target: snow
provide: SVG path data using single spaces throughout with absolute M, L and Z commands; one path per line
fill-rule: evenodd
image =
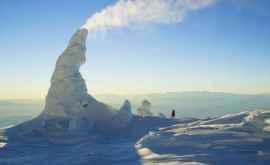
M 162 118 L 167 118 L 166 115 L 160 112 L 159 114 L 158 112 L 158 116 Z
M 218 117 L 211 119 L 199 120 L 191 123 L 183 124 L 178 124 L 149 133 L 137 142 L 136 146 L 139 150 L 143 148 L 148 148 L 151 152 L 164 153 L 168 152 L 175 155 L 193 155 L 192 161 L 199 161 L 200 163 L 213 164 L 217 164 L 215 161 L 219 164 L 226 164 L 226 160 L 237 160 L 239 164 L 245 164 L 245 162 L 252 162 L 264 164 L 270 160 L 268 156 L 267 160 L 261 160 L 260 155 L 265 157 L 264 153 L 269 153 L 270 149 L 269 142 L 270 138 L 269 133 L 264 129 L 270 126 L 268 122 L 270 115 L 270 111 L 262 110 L 258 110 L 251 112 L 246 112 Z M 203 154 L 208 155 L 202 159 L 195 154 Z
M 270 110 L 258 110 L 251 112 L 245 112 L 217 117 L 204 119 L 185 118 L 181 119 L 168 119 L 161 113 L 156 118 L 151 111 L 151 103 L 147 100 L 143 100 L 142 104 L 138 110 L 139 116 L 133 115 L 130 101 L 126 100 L 119 111 L 97 100 L 89 94 L 84 80 L 79 71 L 81 65 L 86 61 L 85 55 L 86 49 L 85 44 L 87 29 L 80 29 L 74 34 L 65 50 L 58 60 L 51 81 L 51 85 L 47 96 L 44 110 L 38 117 L 26 122 L 0 131 L 0 164 L 41 165 L 49 164 L 54 165 L 62 164 L 77 165 L 88 164 L 99 165 L 108 164 L 123 165 L 127 164 L 134 165 L 195 165 L 216 164 L 220 165 L 233 164 L 241 165 L 252 164 L 268 165 L 270 161 Z
M 148 100 L 144 100 L 143 99 L 142 104 L 137 110 L 139 115 L 143 117 L 149 116 L 153 116 L 153 113 L 151 111 L 151 104 Z
M 82 28 L 77 31 L 71 38 L 67 47 L 57 60 L 55 69 L 51 79 L 51 85 L 47 95 L 43 112 L 36 118 L 31 121 L 24 123 L 12 128 L 10 132 L 20 132 L 20 134 L 24 134 L 36 132 L 52 136 L 58 136 L 62 134 L 71 134 L 78 135 L 89 134 L 95 131 L 103 131 L 101 132 L 111 131 L 111 129 L 117 129 L 127 127 L 131 121 L 133 116 L 131 110 L 131 106 L 128 100 L 126 101 L 121 109 L 117 110 L 97 100 L 87 92 L 86 84 L 79 70 L 82 64 L 86 63 L 86 56 L 85 58 L 86 48 L 85 43 L 87 38 L 88 32 L 87 30 Z
M 51 79 L 51 86 L 47 95 L 46 100 L 45 108 L 42 115 L 46 124 L 46 120 L 50 118 L 56 118 L 54 117 L 64 118 L 68 117 L 72 115 L 76 115 L 80 112 L 84 110 L 82 103 L 87 102 L 88 98 L 87 89 L 84 81 L 79 71 L 80 66 L 85 62 L 85 54 L 86 50 L 85 43 L 88 31 L 83 29 L 76 32 L 69 42 L 68 46 L 62 54 L 58 59 L 56 65 L 55 70 Z
M 123 105 L 120 109 L 120 111 L 115 115 L 113 119 L 114 121 L 115 122 L 111 122 L 115 124 L 115 127 L 119 128 L 124 127 L 129 124 L 132 120 L 133 116 L 131 109 L 131 105 L 129 101 L 127 100 L 126 100 Z
M 67 131 L 76 133 L 81 132 L 91 132 L 95 124 L 101 121 L 110 121 L 116 112 L 110 107 L 104 104 L 99 102 L 89 95 L 87 89 L 85 82 L 81 75 L 79 71 L 81 65 L 85 63 L 86 59 L 85 55 L 86 51 L 85 42 L 87 37 L 88 31 L 85 29 L 80 29 L 74 34 L 69 43 L 68 46 L 62 54 L 57 60 L 56 67 L 51 80 L 51 86 L 47 95 L 46 100 L 45 108 L 41 116 L 43 125 L 45 128 L 49 125 L 51 127 L 55 127 L 56 130 L 62 129 Z M 55 124 L 52 124 L 52 119 Z M 67 124 L 62 124 L 64 122 Z
M 75 136 L 67 135 L 55 137 L 41 135 L 37 132 L 18 137 L 10 136 L 8 128 L 5 139 L 2 138 L 0 142 L 6 144 L 1 148 L 0 164 L 49 164 L 53 165 L 62 164 L 78 165 L 85 164 L 118 164 L 145 165 L 178 165 L 198 165 L 215 164 L 226 165 L 229 160 L 231 164 L 243 165 L 250 164 L 260 164 L 265 165 L 269 164 L 270 159 L 269 155 L 270 151 L 270 134 L 264 128 L 269 127 L 269 119 L 270 111 L 264 110 L 258 110 L 253 112 L 245 112 L 218 117 L 203 119 L 168 119 L 157 117 L 146 117 L 132 116 L 131 121 L 128 128 L 120 128 L 113 130 L 114 134 L 104 134 L 96 132 L 82 136 Z M 123 114 L 130 115 L 131 106 L 128 100 L 124 104 L 119 112 L 126 112 Z

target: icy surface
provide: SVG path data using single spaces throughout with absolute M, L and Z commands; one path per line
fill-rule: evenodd
M 137 110 L 139 115 L 143 117 L 148 116 L 153 116 L 153 113 L 151 111 L 151 104 L 148 100 L 144 100 L 143 99 L 142 104 Z
M 166 115 L 160 112 L 159 114 L 158 112 L 158 116 L 162 118 L 167 118 Z
M 41 135 L 39 132 L 32 132 L 31 136 L 27 135 L 18 137 L 9 136 L 3 132 L 0 134 L 1 143 L 5 145 L 0 150 L 0 164 L 18 164 L 22 165 L 47 164 L 55 165 L 60 164 L 78 165 L 87 164 L 101 165 L 106 164 L 125 165 L 123 164 L 140 165 L 206 165 L 227 165 L 229 161 L 233 165 L 268 165 L 270 161 L 270 144 L 269 127 L 270 111 L 262 110 L 258 110 L 253 112 L 246 112 L 218 117 L 205 119 L 166 119 L 158 117 L 134 117 L 128 128 L 123 128 L 114 134 L 105 134 L 94 133 L 84 136 L 68 136 L 54 137 Z M 129 104 L 126 101 L 122 108 L 126 111 Z
M 177 160 L 180 162 L 195 162 L 209 164 L 227 164 L 227 161 L 233 161 L 229 164 L 269 164 L 270 160 L 270 141 L 269 127 L 270 111 L 262 110 L 258 110 L 253 112 L 246 112 L 219 117 L 211 119 L 200 120 L 190 123 L 173 125 L 169 127 L 160 129 L 159 131 L 149 133 L 140 140 L 136 145 L 139 150 L 144 149 L 150 150 L 152 153 L 152 157 L 147 157 L 145 161 L 156 161 L 163 160 L 164 156 L 169 154 L 171 159 Z
M 127 100 L 126 100 L 123 105 L 120 109 L 120 111 L 114 116 L 113 121 L 114 119 L 113 123 L 114 123 L 116 127 L 120 128 L 129 124 L 132 120 L 133 116 L 131 108 L 131 105 L 129 101 Z
M 241 165 L 268 165 L 270 161 L 270 111 L 264 110 L 227 115 L 219 117 L 203 119 L 167 119 L 161 114 L 156 118 L 151 111 L 151 104 L 148 100 L 143 101 L 141 106 L 138 110 L 140 116 L 133 116 L 130 103 L 127 99 L 119 110 L 115 110 L 110 106 L 98 101 L 88 93 L 85 83 L 79 71 L 80 67 L 85 61 L 85 42 L 87 35 L 87 30 L 81 28 L 73 36 L 64 52 L 57 61 L 55 70 L 51 80 L 51 85 L 47 97 L 44 111 L 37 117 L 24 123 L 0 131 L 0 165 L 7 165 L 57 165 L 61 164 L 76 165 L 92 164 L 97 165 L 113 164 L 118 165 L 138 165 L 142 164 L 149 165 L 203 165 L 207 164 L 224 165 L 230 164 Z
M 67 121 L 71 120 L 69 127 L 69 130 L 76 130 L 80 125 L 80 113 L 86 110 L 87 105 L 89 104 L 90 100 L 88 96 L 87 89 L 85 82 L 82 77 L 79 71 L 81 65 L 85 63 L 86 59 L 85 54 L 86 50 L 85 43 L 87 36 L 88 31 L 85 29 L 81 29 L 74 34 L 69 43 L 68 46 L 62 54 L 58 59 L 56 65 L 55 70 L 51 79 L 51 86 L 49 90 L 48 94 L 46 98 L 45 108 L 42 114 L 42 120 L 44 127 L 49 126 L 47 125 L 55 126 L 50 123 L 53 120 L 61 119 Z M 60 127 L 62 126 L 58 125 Z
M 185 121 L 175 121 L 153 117 L 148 117 L 144 118 L 138 117 L 134 117 L 128 128 L 122 128 L 121 131 L 114 132 L 114 134 L 105 134 L 94 133 L 84 136 L 78 136 L 64 135 L 56 137 L 46 136 L 37 132 L 32 132 L 31 134 L 23 135 L 19 137 L 10 136 L 9 133 L 0 132 L 0 138 L 2 142 L 6 144 L 3 148 L 0 148 L 0 165 L 35 165 L 37 164 L 44 165 L 48 164 L 53 165 L 65 164 L 72 165 L 85 165 L 83 164 L 100 165 L 112 164 L 119 165 L 124 165 L 128 164 L 133 165 L 138 165 L 142 164 L 141 157 L 138 153 L 137 149 L 134 146 L 139 139 L 150 131 L 158 130 L 158 128 L 172 125 L 178 123 L 187 122 Z

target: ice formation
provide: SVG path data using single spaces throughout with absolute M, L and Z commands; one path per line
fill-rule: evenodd
M 94 125 L 99 127 L 100 125 L 110 127 L 110 126 L 117 127 L 125 127 L 131 121 L 132 117 L 130 104 L 127 100 L 119 112 L 113 109 L 113 108 L 98 101 L 88 94 L 86 85 L 79 71 L 80 66 L 86 61 L 85 55 L 86 51 L 85 42 L 88 31 L 85 29 L 81 29 L 74 34 L 74 35 L 71 39 L 67 48 L 57 61 L 55 71 L 52 77 L 50 89 L 46 98 L 46 102 L 45 109 L 42 115 L 43 122 L 45 127 L 48 125 L 55 127 L 61 127 L 71 132 L 91 131 L 91 129 Z M 56 125 L 52 125 L 51 120 L 56 120 Z M 61 125 L 65 120 L 67 124 Z
M 88 31 L 85 29 L 77 31 L 71 39 L 68 46 L 64 51 L 57 61 L 55 70 L 51 79 L 51 86 L 49 90 L 48 94 L 46 98 L 45 108 L 42 115 L 43 119 L 43 123 L 45 127 L 52 126 L 57 126 L 56 124 L 52 125 L 52 121 L 66 121 L 67 124 L 70 130 L 75 130 L 78 125 L 80 125 L 80 113 L 85 111 L 90 101 L 87 91 L 86 85 L 79 71 L 81 65 L 86 62 L 85 54 L 86 50 L 85 43 L 87 36 Z M 64 126 L 58 123 L 58 127 L 59 126 Z M 91 119 L 89 123 L 91 123 Z
M 120 111 L 116 110 L 110 106 L 96 100 L 95 98 L 88 94 L 86 84 L 79 71 L 81 65 L 85 63 L 86 59 L 85 55 L 86 51 L 86 47 L 85 44 L 88 32 L 87 29 L 82 28 L 73 35 L 67 47 L 58 59 L 56 63 L 56 67 L 51 79 L 51 85 L 48 93 L 46 99 L 45 107 L 41 115 L 36 118 L 17 127 L 23 130 L 37 130 L 47 133 L 88 133 L 94 130 L 100 130 L 105 131 L 114 128 L 122 128 L 127 126 L 131 122 L 132 118 L 131 106 L 128 100 L 126 101 Z
M 142 103 L 142 105 L 137 109 L 139 116 L 145 117 L 148 116 L 153 116 L 153 113 L 151 111 L 151 103 L 147 100 L 143 100 Z
M 120 128 L 127 125 L 127 124 L 131 122 L 133 116 L 132 114 L 131 105 L 129 101 L 127 100 L 126 100 L 123 105 L 120 109 L 121 110 L 117 113 L 113 119 L 114 120 L 113 124 L 114 123 L 116 127 Z

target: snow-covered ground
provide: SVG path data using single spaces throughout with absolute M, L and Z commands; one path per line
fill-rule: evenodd
M 177 124 L 160 129 L 159 131 L 151 132 L 145 136 L 135 145 L 138 150 L 141 151 L 145 162 L 152 162 L 167 163 L 172 162 L 177 164 L 186 163 L 190 163 L 219 164 L 223 165 L 230 164 L 242 165 L 255 164 L 270 164 L 270 125 L 269 121 L 270 117 L 270 111 L 260 110 L 252 112 L 244 112 L 210 119 L 200 120 L 191 123 Z
M 9 129 L 3 130 L 1 132 L 1 139 L 0 143 L 3 144 L 0 150 L 0 165 L 18 165 L 16 164 L 25 165 L 46 164 L 57 165 L 61 164 L 76 165 L 91 164 L 95 165 L 112 164 L 141 164 L 141 157 L 135 147 L 136 142 L 148 132 L 156 130 L 161 127 L 166 127 L 171 125 L 188 121 L 193 121 L 193 119 L 179 120 L 162 119 L 155 117 L 148 117 L 144 118 L 138 117 L 134 117 L 129 127 L 121 129 L 115 132 L 93 133 L 86 136 L 67 136 L 65 135 L 56 137 L 42 135 L 37 132 L 30 132 L 32 133 L 18 136 L 14 136 L 14 134 L 9 134 Z
M 76 165 L 89 164 L 99 165 L 108 164 L 132 164 L 136 165 L 143 164 L 163 164 L 167 165 L 176 164 L 216 164 L 224 165 L 228 164 L 243 165 L 270 164 L 270 140 L 269 127 L 270 111 L 262 110 L 258 110 L 253 112 L 245 112 L 213 118 L 205 119 L 167 119 L 156 117 L 134 117 L 129 127 L 112 133 L 93 133 L 86 136 L 72 136 L 46 137 L 34 132 L 30 134 L 17 137 L 10 137 L 2 131 L 1 140 L 1 144 L 7 143 L 0 150 L 0 165 L 18 164 L 22 165 L 41 164 L 49 164 L 53 165 L 64 164 Z
M 97 100 L 88 93 L 85 81 L 79 71 L 80 67 L 86 60 L 85 53 L 86 49 L 85 42 L 88 33 L 86 29 L 80 29 L 73 36 L 63 54 L 59 57 L 51 81 L 51 85 L 45 103 L 45 107 L 42 113 L 36 118 L 12 127 L 0 130 L 0 165 L 57 165 L 61 164 L 72 165 L 116 165 L 163 164 L 167 165 L 178 164 L 219 164 L 223 165 L 230 164 L 244 165 L 265 164 L 270 164 L 270 111 L 259 110 L 252 112 L 246 112 L 201 120 L 197 119 L 166 119 L 162 113 L 156 118 L 151 111 L 151 103 L 145 100 L 139 110 L 140 117 L 132 114 L 130 101 L 126 100 L 119 111 Z

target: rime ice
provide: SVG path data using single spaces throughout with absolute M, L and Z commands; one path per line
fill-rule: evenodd
M 88 30 L 84 28 L 82 28 L 73 35 L 67 47 L 57 60 L 55 70 L 51 79 L 51 85 L 46 98 L 45 107 L 41 115 L 30 121 L 22 124 L 13 129 L 20 128 L 25 132 L 32 132 L 37 130 L 46 134 L 73 133 L 78 135 L 82 133 L 87 134 L 93 131 L 93 130 L 98 131 L 100 130 L 105 131 L 112 129 L 124 128 L 128 126 L 132 119 L 132 115 L 130 103 L 126 101 L 120 111 L 115 109 L 110 106 L 96 100 L 95 98 L 88 94 L 86 84 L 79 70 L 81 65 L 85 63 L 86 59 L 85 55 L 86 51 L 85 43 L 87 38 Z

